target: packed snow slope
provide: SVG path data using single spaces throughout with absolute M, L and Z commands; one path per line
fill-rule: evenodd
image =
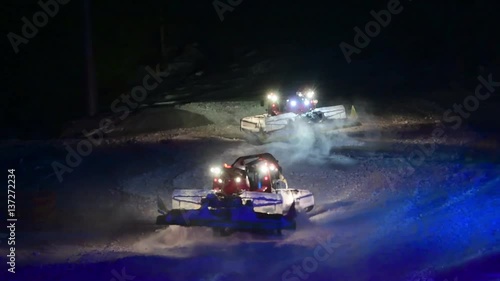
M 432 133 L 440 118 L 430 114 L 415 117 L 408 114 L 377 118 L 368 115 L 360 128 L 352 128 L 321 134 L 308 127 L 299 126 L 290 141 L 272 143 L 256 146 L 239 139 L 219 136 L 210 124 L 188 129 L 184 128 L 122 137 L 110 136 L 61 181 L 37 187 L 56 193 L 58 215 L 40 224 L 21 224 L 17 235 L 16 274 L 8 276 L 12 280 L 297 280 L 492 280 L 499 274 L 500 172 L 496 149 L 490 140 L 465 130 L 446 130 L 446 137 L 436 138 Z M 212 237 L 210 229 L 173 227 L 157 228 L 153 225 L 156 214 L 156 197 L 168 198 L 173 188 L 210 188 L 209 167 L 216 164 L 231 163 L 237 156 L 269 151 L 280 161 L 290 186 L 312 190 L 317 204 L 311 213 L 299 215 L 297 231 L 286 232 L 279 238 L 240 233 L 224 238 Z M 44 161 L 64 161 L 64 146 L 57 143 L 30 143 L 38 146 L 36 152 L 22 158 L 34 163 Z M 10 150 L 4 154 L 14 160 L 22 154 L 21 145 L 14 146 L 5 144 Z M 213 122 L 212 126 L 238 126 L 229 121 L 221 124 Z M 67 140 L 69 144 L 77 144 L 79 139 Z M 2 252 L 7 250 L 6 244 L 1 243 Z M 210 114 L 201 114 L 209 120 Z

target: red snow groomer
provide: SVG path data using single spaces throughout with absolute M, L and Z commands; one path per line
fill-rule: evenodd
M 281 97 L 275 92 L 269 93 L 266 99 L 261 100 L 261 105 L 266 107 L 267 113 L 244 117 L 240 119 L 240 130 L 248 136 L 249 141 L 253 141 L 257 143 L 272 141 L 274 139 L 268 137 L 277 132 L 283 131 L 285 134 L 292 133 L 296 130 L 295 123 L 300 122 L 318 128 L 322 131 L 327 131 L 340 128 L 359 125 L 356 112 L 353 106 L 348 116 L 344 105 L 338 105 L 322 107 L 317 107 L 318 103 L 318 97 L 314 90 L 310 88 L 304 88 L 289 96 Z
M 282 170 L 277 161 L 271 154 L 260 154 L 241 157 L 239 158 L 231 165 L 224 164 L 222 168 L 218 167 L 212 167 L 210 170 L 214 177 L 213 182 L 213 190 L 228 195 L 232 195 L 242 191 L 271 192 L 273 187 L 273 182 L 276 184 L 280 179 L 284 185 L 286 181 L 281 173 Z
M 174 190 L 172 198 L 172 210 L 168 211 L 160 198 L 157 206 L 162 215 L 158 216 L 157 223 L 163 225 L 202 226 L 211 227 L 217 235 L 228 234 L 234 231 L 275 231 L 279 233 L 284 229 L 295 229 L 295 220 L 296 211 L 308 211 L 313 208 L 314 200 L 312 193 L 306 190 L 290 189 L 282 173 L 282 169 L 276 159 L 269 153 L 258 154 L 240 157 L 231 165 L 224 164 L 220 167 L 214 167 L 209 170 L 213 176 L 212 185 L 212 190 L 194 189 L 186 189 Z

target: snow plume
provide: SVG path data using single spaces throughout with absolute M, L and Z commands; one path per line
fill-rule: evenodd
M 329 133 L 324 130 L 327 125 L 320 124 L 312 125 L 301 121 L 297 121 L 288 133 L 288 136 L 284 142 L 271 143 L 264 146 L 267 152 L 274 154 L 282 163 L 287 164 L 305 163 L 314 164 L 325 164 L 333 162 L 337 162 L 350 161 L 347 157 L 335 153 L 335 148 L 350 146 L 358 146 L 363 144 L 351 138 L 340 132 L 333 132 Z
M 349 146 L 360 146 L 362 143 L 351 138 L 344 134 L 334 130 L 327 132 L 326 127 L 332 124 L 318 124 L 312 125 L 302 121 L 295 121 L 294 126 L 275 135 L 268 140 L 271 142 L 258 146 L 254 146 L 245 144 L 235 149 L 228 150 L 226 153 L 230 155 L 239 156 L 248 154 L 268 152 L 272 154 L 284 165 L 301 164 L 311 164 L 315 165 L 333 163 L 348 163 L 352 162 L 348 157 L 335 153 L 335 148 L 339 148 Z
M 169 227 L 158 231 L 138 241 L 131 246 L 131 250 L 140 253 L 149 253 L 174 255 L 185 256 L 189 256 L 190 254 L 184 250 L 178 253 L 172 250 L 200 244 L 211 244 L 219 242 L 213 237 L 212 232 L 209 228 L 188 228 L 177 226 L 171 226 Z

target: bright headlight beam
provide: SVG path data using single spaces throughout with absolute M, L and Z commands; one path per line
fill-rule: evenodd
M 210 172 L 214 174 L 219 175 L 221 173 L 221 169 L 218 167 L 212 167 L 211 169 L 210 167 Z
M 292 100 L 290 103 L 291 106 L 294 107 L 298 104 L 297 103 L 295 100 Z
M 277 102 L 278 98 L 278 94 L 277 96 L 275 93 L 271 93 L 267 95 L 267 98 L 273 102 Z
M 305 99 L 304 101 L 304 105 L 309 106 L 310 102 L 308 99 Z
M 263 173 L 264 173 L 268 172 L 268 168 L 267 165 L 263 165 L 260 167 L 260 171 Z

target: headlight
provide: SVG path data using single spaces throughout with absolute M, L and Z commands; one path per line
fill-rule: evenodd
M 276 168 L 274 164 L 273 164 L 269 165 L 269 167 L 270 171 L 274 171 Z
M 240 183 L 241 182 L 241 178 L 240 177 L 236 177 L 235 180 L 236 183 Z
M 267 173 L 269 170 L 269 168 L 267 164 L 262 164 L 259 168 L 260 172 L 263 173 Z
M 268 94 L 267 98 L 272 102 L 277 102 L 278 100 L 278 95 L 274 94 L 275 93 L 271 93 L 269 94 Z
M 222 172 L 220 167 L 212 167 L 211 169 L 210 167 L 210 172 L 215 175 L 220 175 L 221 173 Z
M 309 106 L 310 102 L 308 99 L 305 99 L 304 101 L 304 105 L 307 106 Z
M 294 107 L 298 104 L 297 103 L 295 100 L 291 100 L 293 101 L 290 101 L 290 105 L 293 107 Z
M 308 91 L 307 94 L 307 98 L 312 99 L 313 98 L 315 93 L 313 92 L 315 91 L 310 90 L 312 91 Z

